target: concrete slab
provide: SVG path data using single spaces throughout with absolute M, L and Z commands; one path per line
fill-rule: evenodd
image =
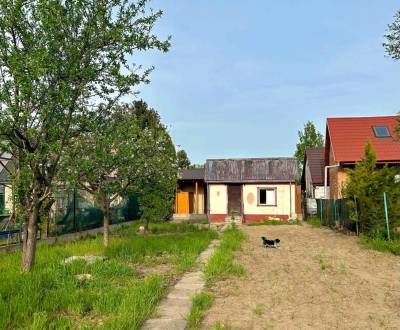
M 142 330 L 185 330 L 187 323 L 187 318 L 191 309 L 193 296 L 201 292 L 205 286 L 206 280 L 202 271 L 192 271 L 184 274 L 171 290 L 165 299 L 161 302 L 156 311 L 157 318 L 150 318 L 143 325 Z M 197 260 L 200 265 L 206 263 L 211 256 L 215 249 L 219 245 L 219 241 L 215 240 L 212 241 L 207 249 L 201 253 Z

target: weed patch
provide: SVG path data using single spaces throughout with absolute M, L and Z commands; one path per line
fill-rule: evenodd
M 222 238 L 221 243 L 209 260 L 205 268 L 204 272 L 208 282 L 224 279 L 232 275 L 237 276 L 242 276 L 244 273 L 244 268 L 234 262 L 234 252 L 240 249 L 242 241 L 245 239 L 244 233 L 240 230 L 233 226 L 233 227 L 224 231 Z
M 192 302 L 192 306 L 188 319 L 188 325 L 189 329 L 198 329 L 200 326 L 205 311 L 207 310 L 211 307 L 213 300 L 213 296 L 211 293 L 205 292 L 201 292 L 203 293 L 198 294 L 193 298 Z
M 321 222 L 319 218 L 309 218 L 311 219 L 307 219 L 307 223 L 311 225 L 312 227 L 316 228 L 320 228 L 321 226 Z
M 125 228 L 111 234 L 110 244 L 108 248 L 103 248 L 101 236 L 63 244 L 53 245 L 39 244 L 37 251 L 36 265 L 30 273 L 24 274 L 20 272 L 20 252 L 0 256 L 0 329 L 72 329 L 76 328 L 105 329 L 138 329 L 147 317 L 151 314 L 161 298 L 165 295 L 170 278 L 164 275 L 153 275 L 142 278 L 139 275 L 140 265 L 167 262 L 172 265 L 172 275 L 186 270 L 194 266 L 197 255 L 208 246 L 212 239 L 218 237 L 215 232 L 191 229 L 183 234 L 163 236 L 146 236 L 136 235 L 133 228 Z M 63 263 L 63 259 L 73 255 L 106 255 L 108 260 L 95 262 L 91 264 L 78 260 L 68 264 Z M 168 231 L 168 224 L 163 224 L 163 230 Z M 177 227 L 173 226 L 170 231 L 178 232 Z M 82 280 L 78 275 L 85 275 Z
M 301 221 L 297 220 L 291 221 L 293 220 L 284 221 L 286 220 L 264 220 L 266 221 L 253 222 L 246 224 L 249 226 L 256 226 L 271 225 L 275 226 L 276 225 L 301 225 Z
M 365 246 L 371 249 L 382 252 L 389 252 L 395 255 L 400 255 L 400 240 L 391 240 L 389 241 L 385 239 L 381 238 L 369 238 L 365 236 L 361 236 L 363 237 L 360 237 L 360 242 Z

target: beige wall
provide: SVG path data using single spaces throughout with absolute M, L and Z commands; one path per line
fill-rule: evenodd
M 309 166 L 309 163 L 307 159 L 305 165 L 305 180 L 307 195 L 307 197 L 313 198 L 313 186 L 311 180 L 311 174 Z
M 272 215 L 287 215 L 291 217 L 295 215 L 295 186 L 293 183 L 291 186 L 288 184 L 244 184 L 243 187 L 243 200 L 244 214 L 261 215 L 265 214 Z M 258 205 L 258 188 L 277 188 L 277 206 L 264 206 Z M 292 196 L 290 203 L 290 191 Z
M 313 197 L 318 199 L 325 198 L 325 191 L 324 186 L 316 186 L 314 190 L 314 195 Z M 327 196 L 329 196 L 329 186 L 327 186 Z
M 223 184 L 209 184 L 209 206 L 210 208 L 209 213 L 212 214 L 227 214 L 227 185 Z
M 13 205 L 12 196 L 12 191 L 11 187 L 7 187 L 7 185 L 4 190 L 5 198 L 5 208 L 9 210 L 11 213 Z
M 329 169 L 329 182 L 330 190 L 329 192 L 330 198 L 342 198 L 342 192 L 347 180 L 347 176 L 348 176 L 344 169 L 341 167 L 335 167 L 337 168 L 333 168 Z M 334 161 L 333 153 L 331 147 L 331 151 L 329 157 L 329 165 L 335 165 L 338 163 Z

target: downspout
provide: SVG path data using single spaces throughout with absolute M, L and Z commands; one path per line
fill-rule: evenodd
M 290 195 L 290 213 L 289 217 L 291 220 L 292 216 L 292 183 L 293 182 L 289 181 Z
M 209 183 L 207 182 L 207 211 L 208 228 L 209 230 L 211 229 L 210 214 L 210 198 L 209 187 Z
M 341 166 L 338 164 L 334 165 L 325 166 L 324 177 L 324 198 L 327 199 L 328 199 L 327 194 L 327 181 L 328 173 L 328 169 L 332 168 L 336 168 Z

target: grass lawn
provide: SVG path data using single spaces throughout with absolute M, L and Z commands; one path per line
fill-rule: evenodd
M 323 225 L 321 225 L 321 220 L 319 218 L 313 217 L 309 219 L 307 219 L 307 223 L 311 225 L 311 226 L 315 228 L 319 228 Z
M 165 295 L 168 286 L 174 275 L 194 267 L 197 255 L 208 246 L 211 240 L 218 236 L 215 232 L 204 230 L 192 225 L 180 224 L 152 224 L 149 231 L 164 234 L 143 236 L 137 235 L 135 230 L 137 226 L 120 229 L 111 234 L 109 248 L 103 248 L 101 236 L 64 244 L 50 246 L 42 244 L 38 247 L 35 268 L 31 273 L 25 274 L 20 273 L 20 252 L 0 256 L 0 329 L 127 329 L 138 329 L 144 321 L 151 314 L 161 298 Z M 107 260 L 88 264 L 84 261 L 75 261 L 70 264 L 63 264 L 64 258 L 74 255 L 105 255 Z M 161 264 L 169 265 L 168 272 L 149 274 L 141 271 L 142 267 L 156 267 Z M 90 274 L 90 279 L 77 279 L 77 274 Z
M 381 238 L 370 238 L 363 236 L 360 239 L 362 244 L 367 247 L 374 250 L 384 252 L 389 252 L 395 255 L 400 255 L 400 239 L 388 240 Z
M 283 220 L 267 220 L 263 221 L 260 221 L 247 223 L 248 226 L 255 226 L 272 225 L 301 225 L 301 222 L 298 220 L 287 220 L 289 221 Z
M 240 249 L 242 241 L 246 238 L 245 234 L 239 229 L 235 226 L 231 227 L 223 232 L 222 237 L 221 243 L 216 250 L 209 260 L 204 270 L 205 275 L 207 279 L 208 283 L 219 280 L 223 280 L 232 275 L 239 276 L 244 275 L 244 270 L 242 266 L 235 263 L 234 258 L 234 252 Z

